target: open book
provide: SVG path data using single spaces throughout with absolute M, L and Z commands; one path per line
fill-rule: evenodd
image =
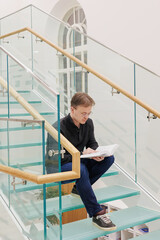
M 112 144 L 114 145 L 103 146 L 99 146 L 96 150 L 96 152 L 88 154 L 82 155 L 79 157 L 84 158 L 89 158 L 98 157 L 102 156 L 100 157 L 105 157 L 113 155 L 116 150 L 119 146 L 118 144 Z

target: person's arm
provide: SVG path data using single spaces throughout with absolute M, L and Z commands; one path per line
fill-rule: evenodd
M 94 127 L 93 122 L 90 118 L 90 122 L 89 127 L 90 127 L 89 132 L 89 138 L 88 142 L 86 146 L 86 150 L 82 153 L 84 154 L 88 154 L 91 153 L 96 152 L 96 150 L 98 146 L 98 144 L 95 138 L 94 131 Z M 105 158 L 103 157 L 93 157 L 92 159 L 96 160 L 97 161 L 101 161 Z
M 58 161 L 58 154 L 56 155 L 52 155 L 52 151 L 55 150 L 53 151 L 58 151 L 58 142 L 56 142 L 56 141 L 48 132 L 47 139 L 47 144 L 46 148 L 45 163 L 46 165 L 51 164 L 53 164 L 53 159 L 54 161 L 54 163 Z
M 50 156 L 50 149 L 51 151 L 53 150 L 58 151 L 58 143 L 48 132 L 47 139 L 46 154 L 45 159 L 46 165 L 51 164 L 59 165 L 58 164 L 58 154 Z M 64 153 L 64 157 L 63 159 L 61 154 L 61 162 L 64 163 L 70 162 L 72 161 L 72 157 L 70 153 L 69 153 L 65 150 L 66 152 Z M 56 129 L 58 128 L 57 126 L 57 122 L 52 126 Z M 61 134 L 64 135 L 62 130 L 61 128 Z
M 96 150 L 98 146 L 98 144 L 95 138 L 94 131 L 94 127 L 93 122 L 90 118 L 89 127 L 89 133 L 87 134 L 89 134 L 88 138 L 88 142 L 87 143 L 86 148 L 90 148 Z

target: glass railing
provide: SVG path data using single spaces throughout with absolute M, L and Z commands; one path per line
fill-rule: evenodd
M 23 28 L 27 26 L 31 26 L 31 7 L 27 7 L 13 14 L 10 14 L 7 18 L 5 17 L 0 20 L 0 21 L 2 24 L 0 26 L 0 34 L 6 34 L 10 32 L 15 31 L 18 29 L 19 29 Z M 25 39 L 26 40 L 25 42 L 21 41 L 24 36 L 19 35 L 18 34 L 14 40 L 14 38 L 10 41 L 9 41 L 6 39 L 0 40 L 0 44 L 5 46 L 9 51 L 10 49 L 13 51 L 11 51 L 13 55 L 18 57 L 19 61 L 22 57 L 23 59 L 23 63 L 25 63 L 28 67 L 28 63 L 30 68 L 32 65 L 32 59 L 31 42 L 31 38 Z M 17 51 L 18 50 L 14 47 L 16 44 L 20 45 L 19 46 L 19 50 Z M 26 48 L 26 41 L 29 48 Z M 19 42 L 19 44 L 18 43 L 17 40 L 21 40 Z M 25 54 L 22 53 L 26 52 L 25 53 Z
M 0 164 L 18 169 L 22 171 L 37 174 L 45 174 L 44 161 L 45 142 L 44 133 L 44 121 L 39 121 L 23 119 L 0 118 Z M 46 231 L 46 221 L 45 217 L 46 213 L 45 205 L 45 201 L 40 201 L 40 196 L 43 200 L 46 187 L 43 185 L 37 187 L 37 184 L 26 181 L 22 179 L 13 177 L 9 175 L 1 173 L 1 182 L 0 187 L 1 191 L 1 195 L 5 201 L 11 211 L 21 226 L 24 232 L 30 231 L 31 225 L 31 219 L 32 221 L 32 225 L 40 224 L 42 228 L 43 236 Z M 35 214 L 36 218 L 32 218 L 33 214 Z
M 119 144 L 120 146 L 115 155 L 117 164 L 129 174 L 133 179 L 147 190 L 158 201 L 160 201 L 159 190 L 159 167 L 158 160 L 160 157 L 159 143 L 160 139 L 159 132 L 159 119 L 147 119 L 148 112 L 123 95 L 118 93 L 108 85 L 97 77 L 50 46 L 40 39 L 26 31 L 20 35 L 21 39 L 15 35 L 5 38 L 11 43 L 1 43 L 17 56 L 24 63 L 39 77 L 47 84 L 60 92 L 60 107 L 62 116 L 69 113 L 70 100 L 74 93 L 78 91 L 83 91 L 89 93 L 95 101 L 96 105 L 93 110 L 93 118 L 95 125 L 95 129 L 96 137 L 100 145 L 105 145 L 115 143 Z M 32 9 L 31 27 L 38 33 L 63 49 L 76 57 L 93 69 L 123 88 L 133 95 L 138 97 L 147 104 L 159 111 L 159 101 L 160 96 L 158 92 L 160 85 L 160 77 L 118 54 L 88 37 L 80 33 L 49 15 L 30 5 Z M 41 93 L 43 101 L 45 98 L 50 107 L 50 96 L 43 90 L 43 86 L 32 80 L 28 86 L 25 82 L 22 88 L 31 88 L 34 93 Z M 4 68 L 2 75 L 7 77 L 7 72 Z M 60 224 L 61 220 L 56 214 L 57 222 Z M 56 119 L 51 118 L 49 123 L 53 123 Z M 26 53 L 26 49 L 29 49 L 30 57 Z M 0 23 L 3 25 L 3 18 Z M 30 44 L 28 39 L 32 39 Z M 56 230 L 52 230 L 56 235 Z M 2 30 L 1 35 L 5 34 Z M 41 24 L 38 23 L 41 18 Z M 48 213 L 50 208 L 48 204 Z M 69 42 L 65 41 L 69 38 Z M 25 45 L 25 49 L 21 46 Z
M 47 138 L 47 132 L 45 129 L 45 121 L 52 123 L 57 122 L 57 130 L 59 131 L 60 108 L 59 99 L 59 94 L 52 89 L 47 87 L 45 84 L 26 67 L 11 55 L 6 52 L 3 48 L 0 48 L 1 69 L 0 84 L 0 164 L 7 166 L 37 175 L 41 175 L 46 174 L 46 163 L 45 154 Z M 61 193 L 61 183 L 49 183 L 40 185 L 27 181 L 12 177 L 6 174 L 1 174 L 1 188 L 2 196 L 20 224 L 25 235 L 33 239 L 39 235 L 39 239 L 47 239 L 47 236 L 55 234 L 57 240 L 60 239 L 61 233 Z M 60 171 L 60 156 L 59 152 L 60 148 L 60 135 L 58 131 L 58 142 L 55 141 L 54 146 L 57 151 L 57 160 L 54 161 L 54 171 L 55 173 Z M 57 198 L 55 210 L 50 211 L 51 206 L 47 199 L 50 198 Z M 38 113 L 44 118 L 41 120 L 32 120 L 37 117 Z M 6 82 L 8 87 L 5 86 Z
M 39 78 L 32 73 L 29 68 L 25 67 L 21 62 L 14 58 L 12 55 L 8 56 L 4 49 L 0 47 L 0 58 L 2 63 L 1 68 L 1 74 L 2 78 L 8 82 L 16 92 L 17 92 L 44 117 L 50 123 L 56 122 L 57 118 L 58 103 L 57 99 L 58 93 L 53 90 L 47 87 L 45 83 Z M 1 117 L 9 117 L 27 116 L 29 119 L 33 117 L 19 104 L 14 100 L 13 96 L 9 95 L 4 88 L 4 92 L 2 96 L 2 101 L 5 105 L 9 99 L 8 108 L 4 107 L 0 114 Z M 8 110 L 9 107 L 9 112 Z

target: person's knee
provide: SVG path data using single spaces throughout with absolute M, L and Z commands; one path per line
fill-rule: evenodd
M 114 163 L 115 159 L 113 154 L 112 156 L 106 157 L 105 158 L 106 164 L 110 166 Z
M 88 176 L 89 174 L 87 168 L 84 164 L 81 164 L 81 176 L 79 177 L 83 178 Z
M 110 158 L 111 166 L 113 164 L 115 160 L 114 155 L 113 155 L 108 158 Z
M 107 161 L 111 164 L 108 165 L 112 166 L 112 164 L 113 164 L 115 159 L 113 155 L 109 157 L 108 157 Z

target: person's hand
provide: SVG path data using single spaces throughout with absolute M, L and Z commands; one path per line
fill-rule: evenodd
M 97 152 L 97 151 L 90 148 L 88 148 L 82 153 L 84 154 L 88 154 Z M 94 157 L 91 159 L 97 160 L 95 161 L 100 161 L 104 160 L 104 157 Z
M 105 159 L 103 158 L 105 157 L 93 157 L 95 158 L 91 158 L 99 162 Z
M 90 148 L 88 148 L 83 151 L 83 155 L 93 153 L 97 151 Z

